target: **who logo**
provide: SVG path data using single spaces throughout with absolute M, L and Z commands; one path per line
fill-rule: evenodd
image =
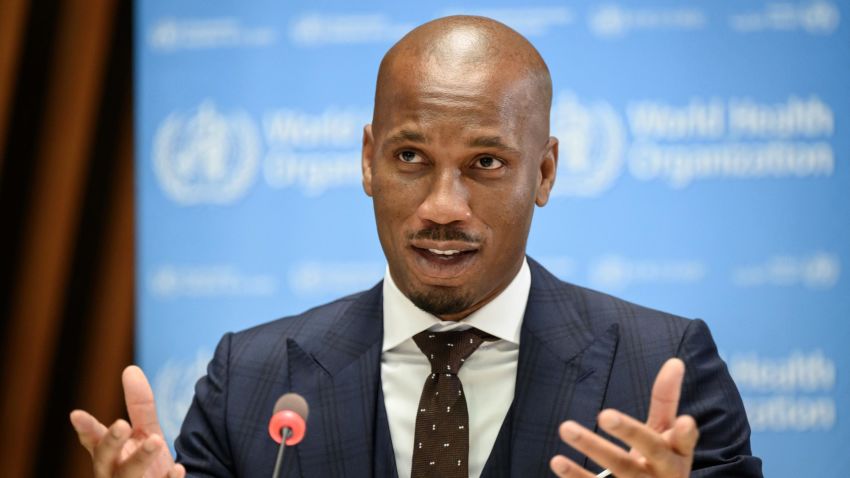
M 558 180 L 553 191 L 553 196 L 595 197 L 607 191 L 622 172 L 625 137 L 624 126 L 620 117 L 611 105 L 606 102 L 598 101 L 591 104 L 583 104 L 572 92 L 561 92 L 552 106 L 552 132 L 559 140 L 559 153 Z
M 188 113 L 174 112 L 164 119 L 156 133 L 153 146 L 153 163 L 156 176 L 163 191 L 170 199 L 181 205 L 214 204 L 229 204 L 242 197 L 255 181 L 259 167 L 260 141 L 257 126 L 246 112 L 220 113 L 211 100 L 206 100 L 195 110 Z
M 168 443 L 172 443 L 179 434 L 182 423 L 191 405 L 194 394 L 194 389 L 196 382 L 207 373 L 207 365 L 212 358 L 212 353 L 206 349 L 202 348 L 196 351 L 195 356 L 184 360 L 172 359 L 167 360 L 152 378 L 152 383 L 158 416 L 163 432 Z

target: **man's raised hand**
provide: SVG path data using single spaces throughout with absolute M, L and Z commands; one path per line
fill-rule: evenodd
M 666 478 L 686 478 L 690 473 L 699 432 L 693 418 L 686 415 L 676 416 L 685 369 L 684 364 L 680 359 L 673 358 L 668 360 L 661 368 L 653 386 L 648 418 L 645 424 L 613 409 L 603 410 L 598 417 L 598 423 L 603 430 L 631 446 L 630 453 L 573 421 L 564 422 L 559 429 L 560 436 L 566 443 L 586 455 L 596 463 L 611 470 L 619 478 L 643 477 Z M 555 474 L 562 478 L 591 478 L 595 476 L 564 456 L 558 455 L 551 460 L 550 467 Z
M 87 412 L 75 409 L 69 416 L 81 443 L 91 453 L 95 478 L 130 477 L 159 478 L 181 478 L 185 476 L 185 469 L 180 465 L 175 463 L 166 444 L 157 417 L 152 389 L 141 369 L 135 366 L 125 368 L 122 377 L 125 400 L 130 422 L 119 419 L 108 428 Z

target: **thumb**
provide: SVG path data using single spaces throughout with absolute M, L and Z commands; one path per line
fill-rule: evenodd
M 157 416 L 153 392 L 151 387 L 141 368 L 131 365 L 123 371 L 122 378 L 125 400 L 130 421 L 134 430 L 142 432 L 147 435 L 154 434 L 163 435 Z
M 70 415 L 70 420 L 78 436 L 80 443 L 92 454 L 94 449 L 107 431 L 107 428 L 90 414 L 82 410 L 73 410 Z

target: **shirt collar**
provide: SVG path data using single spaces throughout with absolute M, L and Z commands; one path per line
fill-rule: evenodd
M 525 310 L 531 283 L 531 275 L 527 261 L 524 257 L 521 268 L 508 286 L 497 296 L 481 308 L 459 322 L 444 321 L 418 308 L 396 286 L 387 267 L 383 284 L 383 324 L 384 332 L 382 352 L 392 349 L 416 334 L 428 329 L 441 331 L 473 327 L 519 346 L 521 324 Z

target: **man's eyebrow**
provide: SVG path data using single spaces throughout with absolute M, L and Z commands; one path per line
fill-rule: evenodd
M 504 142 L 500 136 L 482 136 L 473 138 L 466 144 L 471 147 L 493 148 L 519 155 L 520 151 Z
M 416 131 L 402 129 L 388 137 L 386 140 L 386 144 L 394 144 L 406 142 L 425 143 L 428 141 L 425 135 Z

